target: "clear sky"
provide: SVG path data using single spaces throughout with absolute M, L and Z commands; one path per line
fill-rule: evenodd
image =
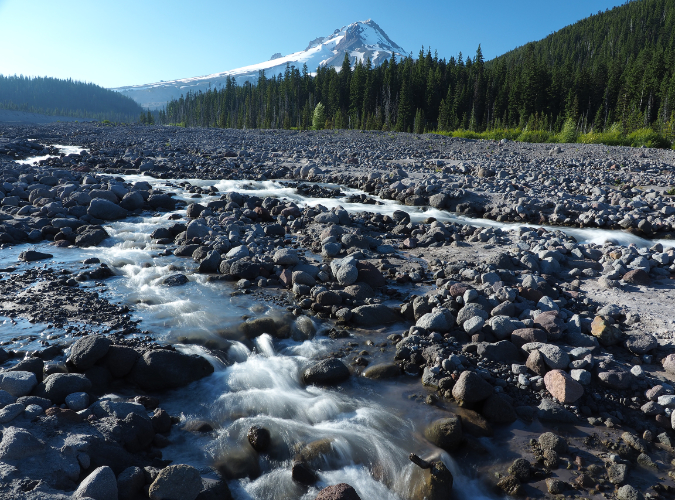
M 222 0 L 0 0 L 0 74 L 9 75 L 17 74 L 75 79 L 112 87 L 205 75 L 265 61 L 278 51 L 284 55 L 305 49 L 311 39 L 331 34 L 334 30 L 352 22 L 373 18 L 394 42 L 416 56 L 422 45 L 438 51 L 439 56 L 447 58 L 460 52 L 473 56 L 479 43 L 487 60 L 528 42 L 540 39 L 565 26 L 599 11 L 622 4 L 624 0 L 481 0 L 429 0 L 425 2 L 349 0 L 328 1 Z

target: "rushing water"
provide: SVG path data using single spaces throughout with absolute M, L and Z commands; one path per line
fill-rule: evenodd
M 99 247 L 91 249 L 57 248 L 44 243 L 30 246 L 55 255 L 49 266 L 72 266 L 93 255 L 112 268 L 117 276 L 106 281 L 108 299 L 127 302 L 142 326 L 162 341 L 173 342 L 186 336 L 225 342 L 229 359 L 222 361 L 196 345 L 179 345 L 182 350 L 206 356 L 215 367 L 214 375 L 162 397 L 162 406 L 185 421 L 196 418 L 209 421 L 216 430 L 200 436 L 176 429 L 171 434 L 172 444 L 164 450 L 164 457 L 179 463 L 192 463 L 207 475 L 213 465 L 237 477 L 237 470 L 258 470 L 253 479 L 236 479 L 229 482 L 236 499 L 313 499 L 319 488 L 342 481 L 353 485 L 363 499 L 408 499 L 413 485 L 420 479 L 420 470 L 406 459 L 411 451 L 423 457 L 440 456 L 456 477 L 454 490 L 458 498 L 487 498 L 491 496 L 471 472 L 458 465 L 447 453 L 433 447 L 422 436 L 423 427 L 431 420 L 443 416 L 442 409 L 410 402 L 409 395 L 420 387 L 418 382 L 404 377 L 395 381 L 374 382 L 361 377 L 352 377 L 340 390 L 303 385 L 300 373 L 317 357 L 335 349 L 337 341 L 321 336 L 302 342 L 289 340 L 274 341 L 267 333 L 246 344 L 232 339 L 223 340 L 223 333 L 240 323 L 242 316 L 282 315 L 280 308 L 252 300 L 250 296 L 231 296 L 232 284 L 207 281 L 206 277 L 195 273 L 193 260 L 158 254 L 161 248 L 148 237 L 154 229 L 171 225 L 168 214 L 159 217 L 141 216 L 105 225 L 111 236 Z M 214 181 L 188 180 L 193 186 L 216 186 L 220 192 L 233 191 L 287 198 L 301 205 L 322 205 L 330 208 L 339 205 L 351 212 L 369 211 L 390 214 L 399 209 L 407 211 L 415 222 L 430 216 L 442 221 L 510 228 L 516 225 L 462 217 L 439 210 L 404 206 L 385 199 L 382 205 L 346 203 L 345 199 L 305 198 L 283 183 L 274 181 Z M 320 451 L 313 462 L 320 472 L 316 488 L 301 487 L 291 479 L 292 457 L 308 444 Z M 583 242 L 603 242 L 608 239 L 621 244 L 649 245 L 653 243 L 623 232 L 594 229 L 559 228 Z M 246 432 L 254 424 L 270 429 L 273 440 L 271 453 L 258 457 L 247 443 Z M 3 337 L 67 335 L 35 325 L 3 321 Z M 176 186 L 177 181 L 156 180 L 147 176 L 125 176 L 129 182 L 142 180 L 175 192 L 180 200 L 206 202 L 217 197 L 194 198 Z M 35 264 L 17 264 L 18 254 L 30 245 L 19 245 L 0 253 L 0 267 L 16 266 L 18 271 Z M 188 276 L 191 282 L 181 287 L 163 287 L 160 279 L 178 270 Z M 346 195 L 361 194 L 358 190 L 341 188 Z

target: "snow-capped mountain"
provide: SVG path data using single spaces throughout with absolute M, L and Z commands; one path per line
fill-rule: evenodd
M 287 64 L 301 70 L 304 63 L 313 75 L 318 67 L 325 66 L 340 68 L 347 51 L 353 67 L 357 60 L 365 63 L 369 57 L 374 67 L 396 54 L 398 58 L 407 55 L 403 48 L 393 42 L 381 28 L 371 19 L 354 23 L 334 31 L 330 36 L 317 38 L 311 41 L 305 50 L 284 56 L 279 53 L 274 54 L 269 61 L 210 75 L 148 84 L 122 87 L 113 89 L 126 95 L 146 108 L 155 109 L 162 107 L 173 98 L 178 98 L 189 91 L 196 92 L 200 90 L 204 93 L 209 88 L 216 89 L 225 85 L 228 76 L 234 77 L 238 84 L 257 80 L 260 71 L 264 70 L 266 78 L 284 73 Z

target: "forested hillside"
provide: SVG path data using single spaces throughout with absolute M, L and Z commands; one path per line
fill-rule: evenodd
M 307 68 L 288 68 L 283 77 L 267 79 L 262 74 L 257 83 L 238 86 L 231 80 L 223 90 L 188 95 L 170 103 L 160 114 L 160 121 L 191 126 L 246 128 L 309 128 L 313 124 L 322 127 L 376 129 L 422 132 L 462 130 L 479 131 L 510 128 L 556 133 L 571 125 L 576 133 L 611 131 L 624 134 L 648 127 L 672 141 L 675 116 L 675 0 L 637 0 L 590 17 L 551 35 L 543 40 L 525 45 L 488 62 L 484 62 L 480 46 L 471 58 L 461 54 L 446 61 L 423 49 L 416 59 L 392 60 L 372 69 L 369 63 L 351 68 L 346 60 L 341 70 L 319 68 L 315 77 L 309 76 Z
M 118 93 L 90 83 L 52 78 L 13 76 L 6 76 L 0 75 L 0 108 L 32 112 L 43 114 L 125 122 L 137 121 L 143 109 L 131 99 Z

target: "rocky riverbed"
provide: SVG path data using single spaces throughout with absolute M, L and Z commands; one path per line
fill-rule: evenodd
M 537 145 L 391 133 L 247 131 L 80 124 L 0 127 L 0 317 L 0 424 L 0 494 L 24 498 L 175 498 L 430 499 L 552 495 L 620 499 L 673 497 L 675 400 L 674 294 L 675 248 L 674 151 L 579 145 Z

